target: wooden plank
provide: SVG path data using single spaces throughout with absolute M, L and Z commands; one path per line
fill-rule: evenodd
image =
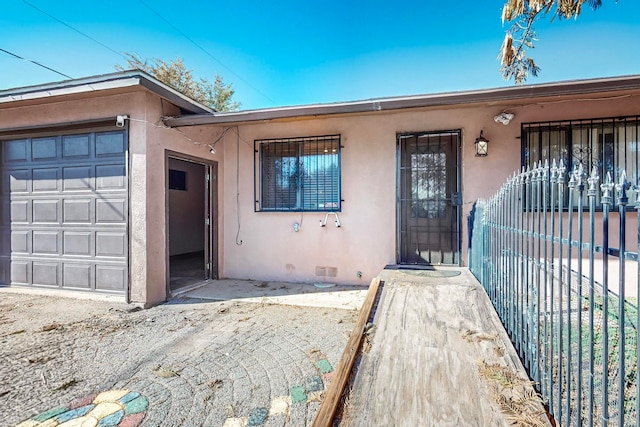
M 342 395 L 349 378 L 354 363 L 359 352 L 367 321 L 370 317 L 371 311 L 376 300 L 381 283 L 379 278 L 374 278 L 371 283 L 366 297 L 353 330 L 348 341 L 335 373 L 313 423 L 313 427 L 329 427 L 331 426 Z
M 462 274 L 449 278 L 413 277 L 401 271 L 386 272 L 384 293 L 375 315 L 372 346 L 359 363 L 348 406 L 345 410 L 341 425 L 350 426 L 453 426 L 468 425 L 508 427 L 511 423 L 494 396 L 494 389 L 508 397 L 525 390 L 530 384 L 515 355 L 515 351 L 508 340 L 483 289 L 466 269 L 460 269 Z M 513 374 L 513 386 L 506 389 L 491 380 L 492 373 L 482 373 L 488 369 Z

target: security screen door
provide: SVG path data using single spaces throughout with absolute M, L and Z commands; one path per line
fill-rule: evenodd
M 460 265 L 460 202 L 458 161 L 460 142 L 460 131 L 444 131 L 446 132 L 400 134 L 397 138 L 399 153 L 399 190 L 398 223 L 399 227 L 398 240 L 398 263 L 403 264 L 437 264 Z

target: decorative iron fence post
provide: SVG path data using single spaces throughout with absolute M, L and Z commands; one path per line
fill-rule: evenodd
M 577 311 L 577 342 L 578 346 L 577 351 L 578 360 L 577 369 L 577 381 L 576 388 L 577 396 L 576 400 L 577 404 L 577 425 L 582 426 L 583 392 L 583 332 L 582 328 L 583 288 L 582 262 L 583 244 L 583 218 L 584 196 L 584 184 L 585 172 L 581 163 L 575 172 L 575 185 L 578 197 L 577 201 L 578 211 L 577 215 L 578 225 L 578 233 L 577 282 L 577 300 L 578 304 Z
M 594 426 L 595 396 L 595 352 L 594 348 L 595 344 L 595 321 L 594 317 L 595 311 L 595 282 L 594 278 L 595 250 L 595 217 L 596 199 L 598 188 L 599 179 L 597 166 L 594 166 L 588 179 L 589 188 L 587 194 L 589 202 L 589 221 L 590 225 L 589 238 L 590 249 L 589 254 L 589 341 L 590 345 L 589 352 L 589 418 L 588 423 L 590 427 Z
M 551 204 L 549 214 L 551 217 L 551 250 L 550 257 L 552 261 L 551 268 L 549 272 L 551 285 L 550 290 L 550 341 L 550 360 L 551 366 L 550 375 L 552 379 L 549 396 L 549 405 L 551 414 L 555 414 L 554 383 L 553 385 L 554 372 L 558 370 L 554 368 L 555 355 L 554 351 L 555 347 L 555 335 L 554 320 L 556 315 L 554 310 L 555 292 L 555 242 L 554 238 L 556 229 L 555 224 L 556 199 L 558 176 L 558 168 L 555 159 L 552 161 L 551 174 Z
M 628 203 L 627 192 L 632 184 L 627 180 L 625 171 L 622 171 L 619 182 L 615 187 L 618 194 L 619 222 L 619 276 L 618 299 L 618 320 L 619 324 L 618 367 L 618 422 L 619 426 L 624 426 L 625 405 L 624 397 L 626 377 L 625 372 L 626 353 L 625 348 L 625 276 L 626 252 L 626 207 Z
M 571 401 L 572 395 L 571 391 L 572 381 L 572 316 L 571 293 L 572 274 L 571 273 L 572 261 L 573 217 L 574 201 L 576 186 L 575 173 L 572 171 L 569 172 L 568 193 L 568 216 L 567 239 L 567 260 L 566 293 L 567 329 L 566 352 L 567 363 L 566 376 L 566 407 L 567 425 L 571 425 L 572 410 Z M 561 247 L 562 249 L 562 236 L 560 236 Z
M 609 315 L 608 304 L 608 271 L 609 239 L 608 233 L 609 223 L 609 216 L 610 208 L 613 203 L 613 198 L 611 194 L 614 185 L 611 181 L 611 176 L 608 172 L 605 182 L 601 184 L 603 212 L 603 301 L 602 305 L 603 317 L 602 334 L 603 338 L 603 355 L 602 412 L 602 426 L 607 427 L 609 419 L 609 392 L 608 388 L 609 376 L 608 368 L 609 364 L 609 353 L 608 320 Z
M 558 327 L 558 380 L 559 384 L 558 403 L 558 416 L 560 424 L 563 425 L 562 393 L 566 386 L 565 377 L 565 373 L 563 357 L 564 343 L 564 333 L 563 298 L 563 250 L 562 246 L 563 226 L 564 185 L 565 181 L 565 174 L 566 170 L 563 160 L 560 160 L 557 177 L 558 193 L 558 248 L 558 273 L 559 277 L 558 302 L 558 310 L 559 314 Z

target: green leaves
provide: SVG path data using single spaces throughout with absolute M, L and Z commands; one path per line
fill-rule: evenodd
M 128 57 L 126 66 L 116 65 L 116 69 L 120 70 L 131 69 L 137 69 L 147 73 L 181 93 L 219 112 L 234 111 L 240 107 L 240 103 L 233 100 L 234 90 L 231 84 L 226 84 L 221 76 L 215 74 L 213 84 L 206 78 L 196 78 L 191 70 L 186 68 L 182 59 L 178 57 L 170 62 L 158 58 L 144 59 L 135 53 L 124 53 Z

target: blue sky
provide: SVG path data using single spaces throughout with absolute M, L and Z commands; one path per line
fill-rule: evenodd
M 502 4 L 501 0 L 436 2 L 432 1 L 348 1 L 250 1 L 86 0 L 4 0 L 0 16 L 0 48 L 39 62 L 74 78 L 113 72 L 115 64 L 125 64 L 124 58 L 114 52 L 135 52 L 146 58 L 174 59 L 179 56 L 195 74 L 212 80 L 216 72 L 233 85 L 243 109 L 355 100 L 371 98 L 497 87 L 510 85 L 500 77 L 497 56 L 505 31 L 500 19 Z M 603 0 L 604 6 L 598 11 L 585 10 L 578 20 L 543 22 L 537 26 L 539 38 L 533 54 L 542 69 L 539 78 L 529 78 L 529 83 L 634 74 L 640 74 L 640 0 Z M 65 79 L 59 75 L 0 52 L 0 89 L 45 83 Z M 42 13 L 29 3 L 109 47 L 104 47 Z M 178 32 L 185 34 L 215 58 L 210 57 Z M 149 7 L 166 19 L 171 25 L 155 14 Z

